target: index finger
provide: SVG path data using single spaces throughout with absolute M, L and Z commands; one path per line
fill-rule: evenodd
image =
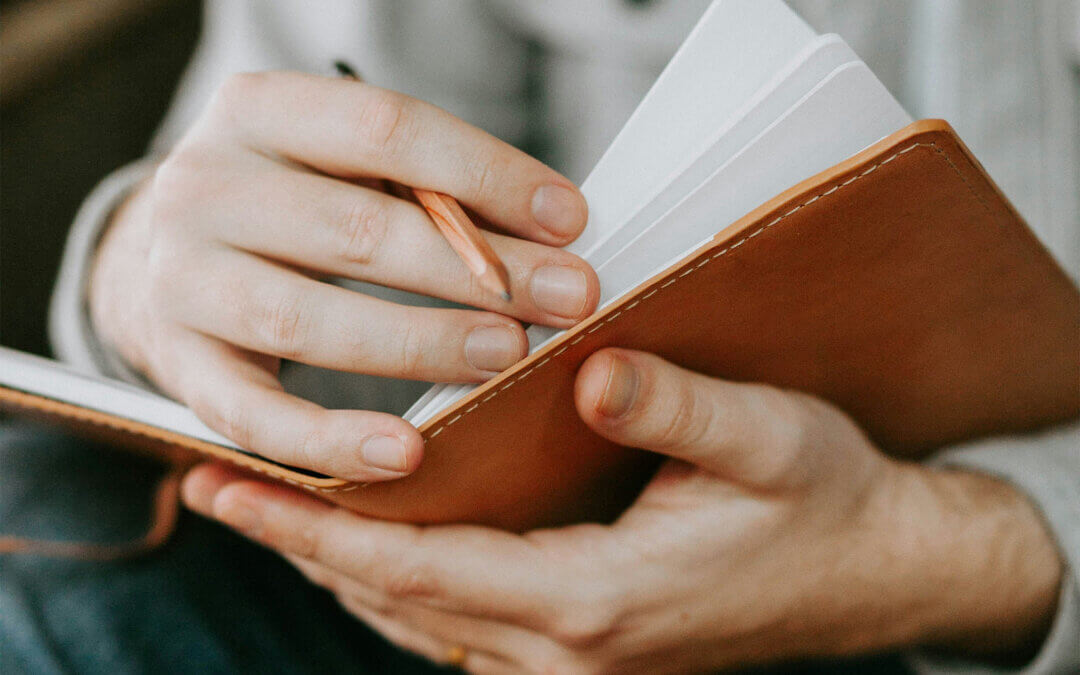
M 420 526 L 370 519 L 331 505 L 287 487 L 256 481 L 224 465 L 204 465 L 193 470 L 185 481 L 184 496 L 189 508 L 220 520 L 269 547 L 325 565 L 383 593 L 393 599 L 414 601 L 443 609 L 502 620 L 536 629 L 545 617 L 556 615 L 561 599 L 573 592 L 565 587 L 572 574 L 560 575 L 554 564 L 528 538 L 470 525 Z
M 578 236 L 586 224 L 586 202 L 572 182 L 534 158 L 437 107 L 405 95 L 359 82 L 283 72 L 236 74 L 221 88 L 215 106 L 247 143 L 339 177 L 373 176 L 452 195 L 495 225 L 526 238 L 552 245 L 564 245 Z

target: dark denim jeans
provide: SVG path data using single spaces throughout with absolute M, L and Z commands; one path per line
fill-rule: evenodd
M 173 540 L 157 552 L 127 561 L 101 562 L 54 559 L 25 555 L 0 555 L 0 673 L 100 673 L 104 674 L 273 672 L 292 673 L 421 673 L 440 672 L 423 661 L 397 650 L 344 612 L 329 594 L 313 586 L 277 556 L 200 517 L 185 512 Z M 19 536 L 105 542 L 136 537 L 146 527 L 151 491 L 161 469 L 156 464 L 36 427 L 0 420 L 0 532 Z M 835 666 L 795 666 L 783 672 L 816 673 L 820 672 L 903 673 L 895 661 L 873 661 Z
M 342 611 L 329 594 L 312 586 L 282 559 L 193 514 L 185 513 L 172 540 L 158 552 L 122 562 L 75 561 L 14 554 L 0 556 L 0 672 L 5 673 L 210 673 L 254 672 L 329 673 L 436 672 L 423 661 L 398 651 Z M 137 536 L 146 526 L 152 488 L 161 470 L 156 464 L 31 426 L 0 421 L 0 531 L 8 535 L 112 542 Z

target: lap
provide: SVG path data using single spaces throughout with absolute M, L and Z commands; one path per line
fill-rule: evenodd
M 326 592 L 312 586 L 283 560 L 213 523 L 185 512 L 172 539 L 157 552 L 119 562 L 97 562 L 0 554 L 0 672 L 160 673 L 183 672 L 437 672 L 421 660 L 396 650 L 344 612 Z M 145 529 L 152 491 L 162 469 L 155 463 L 46 430 L 0 419 L 0 533 L 37 538 L 105 542 L 135 538 Z M 771 673 L 905 673 L 896 661 L 873 659 L 851 663 L 767 669 Z
M 0 671 L 113 673 L 266 671 L 271 672 L 427 672 L 423 662 L 395 650 L 342 611 L 328 594 L 312 586 L 278 557 L 197 516 L 185 512 L 171 541 L 155 553 L 119 562 L 65 560 L 26 555 L 0 555 Z M 152 491 L 161 469 L 154 463 L 34 427 L 0 420 L 0 532 L 27 537 L 105 542 L 134 538 L 146 527 Z

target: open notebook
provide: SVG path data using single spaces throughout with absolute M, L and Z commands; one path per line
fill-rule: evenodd
M 365 486 L 280 465 L 241 451 L 176 403 L 126 385 L 68 371 L 55 363 L 6 350 L 0 351 L 0 404 L 9 409 L 54 420 L 184 462 L 214 456 L 301 486 L 358 512 L 402 520 L 479 522 L 515 529 L 574 520 L 608 518 L 626 504 L 656 464 L 649 453 L 614 446 L 589 431 L 574 412 L 573 375 L 587 356 L 605 345 L 643 349 L 707 375 L 801 389 L 839 404 L 885 451 L 918 457 L 946 443 L 991 433 L 1028 429 L 1080 415 L 1080 295 L 946 122 L 911 119 L 844 42 L 835 35 L 818 36 L 779 0 L 718 0 L 712 4 L 583 185 L 591 217 L 583 236 L 569 248 L 593 263 L 601 281 L 602 307 L 570 331 L 529 328 L 530 356 L 479 387 L 436 386 L 406 413 L 427 441 L 424 463 L 403 480 Z

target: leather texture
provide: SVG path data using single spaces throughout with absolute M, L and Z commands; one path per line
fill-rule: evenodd
M 307 474 L 251 456 L 19 392 L 0 391 L 0 404 L 118 430 L 132 438 L 148 440 L 184 463 L 209 455 L 301 485 L 357 512 L 385 518 L 422 522 L 466 521 L 518 530 L 579 520 L 607 520 L 625 506 L 656 465 L 657 457 L 642 451 L 617 447 L 590 432 L 577 417 L 572 398 L 574 376 L 581 363 L 600 347 L 617 346 L 654 352 L 687 368 L 730 380 L 763 382 L 816 394 L 844 408 L 882 449 L 900 457 L 921 458 L 944 444 L 985 435 L 1031 429 L 1080 416 L 1080 294 L 950 128 L 941 120 L 922 120 L 904 128 L 831 169 L 789 189 L 721 231 L 711 241 L 481 387 L 420 428 L 426 440 L 425 460 L 414 474 L 401 480 L 364 486 Z

